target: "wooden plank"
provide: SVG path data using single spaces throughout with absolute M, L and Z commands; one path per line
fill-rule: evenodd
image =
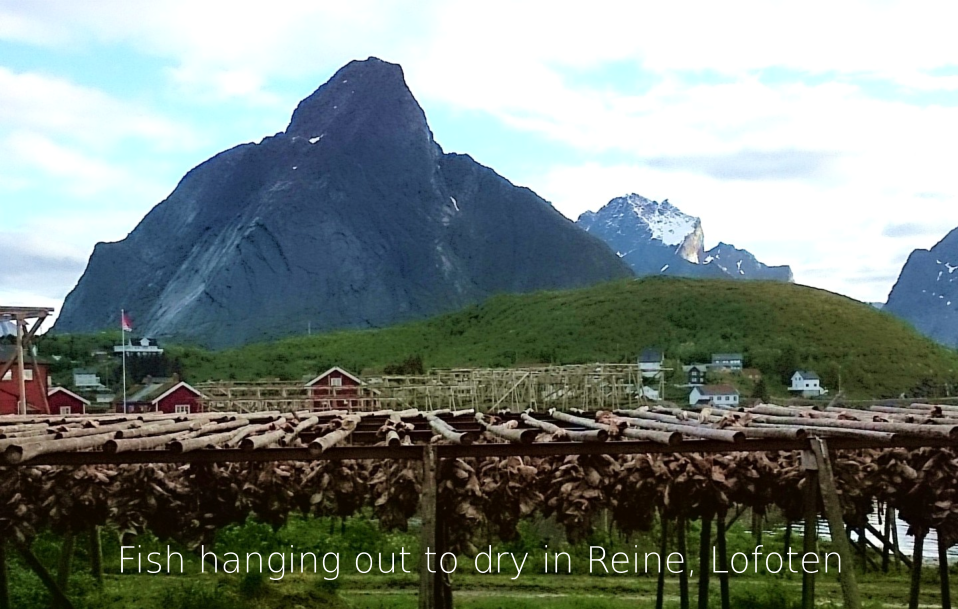
M 843 518 L 828 451 L 828 446 L 823 438 L 812 438 L 810 442 L 818 467 L 818 480 L 826 517 L 831 535 L 831 543 L 837 549 L 842 565 L 838 575 L 842 589 L 845 609 L 861 609 L 861 603 L 853 566 L 854 565 L 849 541 L 845 533 Z

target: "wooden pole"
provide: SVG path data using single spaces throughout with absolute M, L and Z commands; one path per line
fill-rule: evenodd
M 0 609 L 10 609 L 8 577 L 6 554 L 6 544 L 5 540 L 0 539 Z
M 901 569 L 901 557 L 902 555 L 899 542 L 896 511 L 893 507 L 891 510 L 891 515 L 892 547 L 894 552 L 896 567 L 896 572 L 900 573 Z
M 103 560 L 101 540 L 101 530 L 99 526 L 94 525 L 90 530 L 90 551 L 91 571 L 99 587 L 103 585 Z
M 72 562 L 75 544 L 75 536 L 72 530 L 67 529 L 63 537 L 59 559 L 57 575 L 57 584 L 62 591 L 66 592 L 68 588 L 69 580 L 72 568 Z
M 937 533 L 938 543 L 938 554 L 939 570 L 941 593 L 941 605 L 942 609 L 951 609 L 949 574 L 947 550 L 948 550 L 946 543 L 942 541 L 942 533 L 939 529 Z
M 909 599 L 909 609 L 918 609 L 919 601 L 921 571 L 923 556 L 923 548 L 926 532 L 923 527 L 916 527 L 914 546 L 913 561 L 911 576 Z
M 710 514 L 703 514 L 701 521 L 699 572 L 698 609 L 708 609 L 709 599 L 709 573 L 711 569 L 710 561 L 711 539 L 711 528 L 713 516 Z
M 16 343 L 16 352 L 19 390 L 18 408 L 17 413 L 23 415 L 27 415 L 27 399 L 26 397 L 24 357 L 23 353 L 24 347 L 24 319 L 18 316 L 16 319 L 17 328 Z
M 720 512 L 716 521 L 717 553 L 718 553 L 721 602 L 722 609 L 730 609 L 729 586 L 728 561 L 726 543 L 726 522 L 727 512 Z
M 762 545 L 763 532 L 762 527 L 762 514 L 756 511 L 754 507 L 752 509 L 752 529 L 756 547 Z
M 437 533 L 436 526 L 437 504 L 437 464 L 436 453 L 434 445 L 430 444 L 423 447 L 423 473 L 422 492 L 420 500 L 420 507 L 422 524 L 421 533 L 421 550 L 423 554 L 420 567 L 419 609 L 437 609 L 436 588 L 436 573 L 439 569 L 437 564 L 433 564 L 434 569 L 431 573 L 424 552 L 436 550 Z
M 682 558 L 682 569 L 679 574 L 680 596 L 680 609 L 689 609 L 688 554 L 686 540 L 686 530 L 687 522 L 684 515 L 680 515 L 677 520 L 677 539 L 678 551 Z
M 667 555 L 668 520 L 664 513 L 660 512 L 660 526 L 661 530 L 660 549 L 660 560 L 664 560 Z M 655 609 L 663 609 L 664 603 L 664 594 L 665 574 L 666 570 L 664 566 L 660 564 L 657 583 L 656 602 Z
M 436 543 L 437 572 L 435 581 L 436 589 L 435 595 L 437 608 L 442 609 L 452 609 L 453 605 L 450 575 L 445 573 L 439 566 L 439 561 L 441 557 L 448 549 L 448 522 L 443 513 L 437 510 L 436 519 L 437 538 Z
M 18 552 L 27 564 L 38 576 L 50 592 L 55 602 L 65 609 L 74 609 L 74 606 L 57 584 L 53 577 L 38 558 L 33 553 L 28 546 L 18 543 L 17 548 Z
M 862 554 L 862 573 L 868 573 L 868 543 L 865 534 L 865 527 L 858 527 L 858 541 L 859 549 Z
M 814 437 L 809 440 L 819 468 L 819 486 L 832 540 L 832 545 L 836 547 L 843 567 L 838 574 L 842 589 L 845 609 L 860 609 L 861 605 L 850 545 L 844 530 L 842 512 L 829 457 L 826 442 L 823 438 Z
M 789 519 L 787 523 L 784 536 L 783 549 L 783 556 L 787 556 L 791 546 L 792 529 L 793 527 L 792 521 Z M 782 576 L 784 577 L 785 573 L 785 569 L 782 569 Z
M 882 556 L 881 569 L 882 573 L 888 573 L 891 539 L 891 532 L 892 508 L 890 504 L 886 504 L 884 514 L 884 522 L 882 544 Z
M 819 495 L 818 468 L 814 455 L 811 451 L 802 451 L 802 462 L 805 473 L 803 555 L 817 552 L 818 500 Z M 802 609 L 815 609 L 815 573 L 803 569 L 802 596 Z

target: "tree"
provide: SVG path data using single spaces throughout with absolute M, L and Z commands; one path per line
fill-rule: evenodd
M 764 378 L 759 378 L 754 387 L 752 393 L 750 397 L 760 399 L 764 403 L 769 401 L 769 396 L 767 386 Z
M 796 348 L 791 344 L 786 344 L 776 360 L 775 373 L 780 379 L 781 383 L 787 386 L 791 381 L 791 377 L 799 366 L 799 357 Z

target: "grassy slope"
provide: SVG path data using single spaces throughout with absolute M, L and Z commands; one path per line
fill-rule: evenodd
M 817 289 L 782 283 L 649 278 L 614 282 L 582 290 L 499 296 L 460 312 L 380 330 L 348 331 L 285 340 L 214 353 L 191 348 L 174 350 L 191 380 L 222 379 L 297 378 L 335 364 L 357 370 L 398 362 L 413 354 L 420 354 L 428 367 L 473 366 L 503 366 L 534 363 L 631 362 L 641 348 L 652 346 L 665 347 L 668 357 L 688 362 L 707 360 L 713 351 L 745 351 L 747 366 L 760 368 L 770 380 L 772 388 L 781 387 L 782 375 L 798 366 L 821 373 L 825 387 L 837 387 L 839 371 L 845 391 L 852 397 L 894 397 L 923 383 L 938 385 L 958 379 L 958 354 L 925 339 L 904 322 L 860 302 Z

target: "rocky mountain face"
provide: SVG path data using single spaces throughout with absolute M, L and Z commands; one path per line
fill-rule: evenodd
M 121 242 L 97 244 L 82 278 L 67 298 L 55 327 L 58 332 L 86 332 L 116 328 L 119 308 L 130 311 L 139 334 L 223 347 L 314 330 L 379 326 L 455 309 L 497 293 L 578 287 L 633 275 L 602 241 L 580 230 L 529 189 L 518 187 L 468 156 L 444 153 L 433 138 L 423 111 L 406 85 L 400 66 L 372 58 L 348 64 L 297 107 L 286 130 L 255 144 L 243 144 L 217 155 L 188 172 L 168 198 L 160 203 Z
M 739 249 L 732 245 L 720 242 L 719 244 L 707 251 L 702 263 L 708 265 L 713 265 L 720 268 L 731 277 L 741 279 L 752 279 L 773 280 L 787 282 L 793 282 L 794 278 L 789 265 L 769 266 L 759 261 L 747 250 Z
M 660 202 L 650 200 L 633 193 L 613 200 L 596 212 L 585 212 L 577 219 L 577 225 L 606 242 L 639 276 L 656 274 L 699 277 L 793 281 L 791 269 L 787 266 L 768 266 L 760 262 L 749 252 L 721 242 L 707 252 L 704 248 L 704 234 L 700 219 L 684 213 L 667 200 Z
M 958 227 L 929 250 L 919 249 L 912 252 L 905 264 L 896 283 L 892 289 L 884 309 L 910 322 L 920 331 L 939 342 L 952 347 L 958 347 Z

